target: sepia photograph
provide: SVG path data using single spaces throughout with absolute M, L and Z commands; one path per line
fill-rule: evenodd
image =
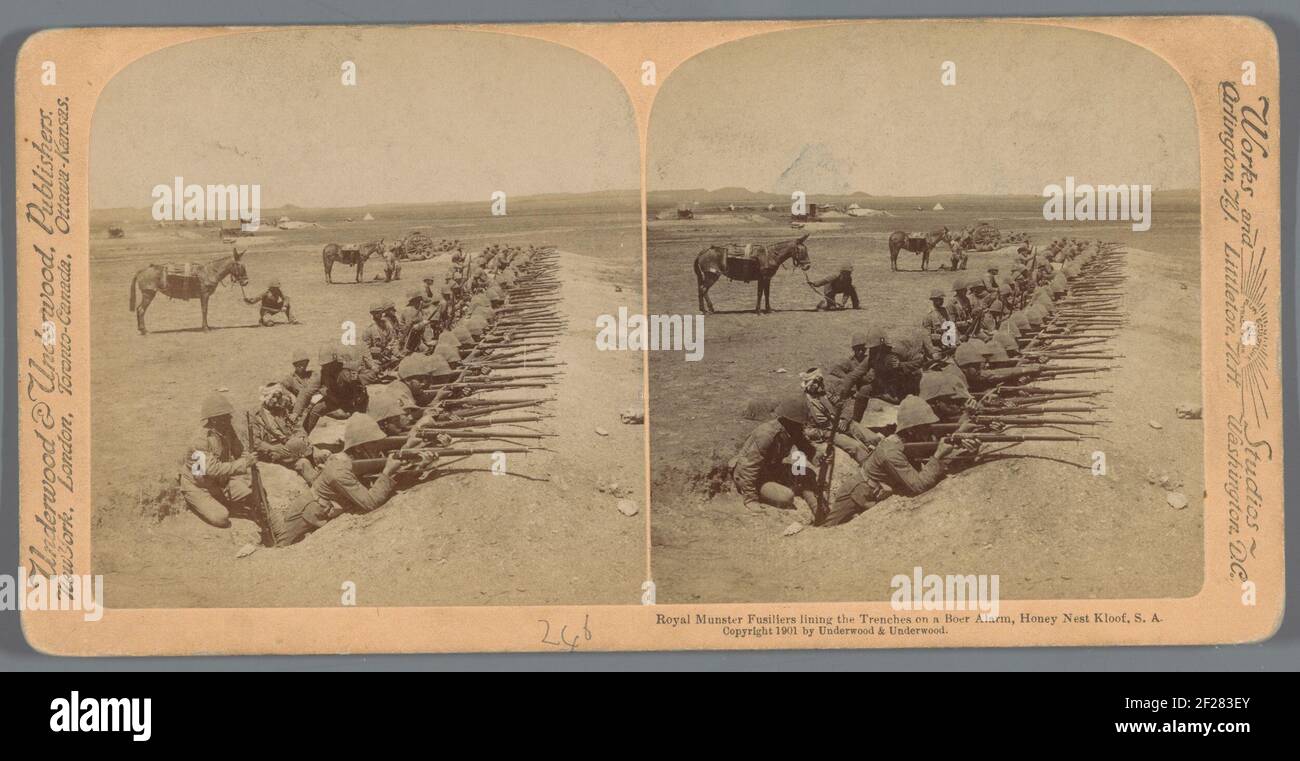
M 648 299 L 652 313 L 703 313 L 708 340 L 700 362 L 651 353 L 650 388 L 653 562 L 661 603 L 891 600 L 901 578 L 997 578 L 1002 599 L 1189 597 L 1201 590 L 1204 564 L 1199 165 L 1196 120 L 1188 88 L 1169 64 L 1130 42 L 1081 30 L 974 21 L 853 24 L 772 32 L 712 48 L 688 60 L 662 85 L 647 134 Z
M 593 60 L 555 44 L 500 34 L 441 29 L 355 28 L 247 32 L 167 47 L 130 63 L 108 83 L 95 107 L 90 147 L 93 568 L 104 577 L 108 608 L 171 607 L 497 605 L 637 602 L 645 561 L 643 366 L 639 352 L 598 352 L 593 318 L 641 300 L 638 142 L 630 104 L 620 83 Z
M 290 26 L 65 26 L 25 36 L 15 58 L 17 460 L 9 485 L 18 511 L 15 574 L 0 573 L 0 612 L 17 611 L 26 647 L 56 656 L 141 656 L 760 651 L 1212 645 L 1261 642 L 1280 629 L 1286 599 L 1283 540 L 1287 264 L 1281 208 L 1286 179 L 1277 34 L 1267 21 L 1245 16 L 810 18 L 778 20 L 333 23 Z

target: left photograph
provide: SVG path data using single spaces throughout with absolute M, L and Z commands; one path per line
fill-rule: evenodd
M 92 572 L 103 575 L 105 608 L 338 606 L 342 596 L 366 606 L 635 604 L 646 569 L 643 353 L 597 349 L 599 318 L 642 305 L 639 147 L 633 111 L 622 84 L 598 61 L 559 45 L 500 33 L 397 28 L 289 30 L 225 34 L 168 47 L 127 64 L 105 88 L 94 110 L 89 153 Z

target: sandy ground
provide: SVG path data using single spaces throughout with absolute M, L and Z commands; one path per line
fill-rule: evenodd
M 258 384 L 285 374 L 291 349 L 299 345 L 313 354 L 345 318 L 363 322 L 369 302 L 387 296 L 399 301 L 429 271 L 441 278 L 447 257 L 405 264 L 401 282 L 353 284 L 351 268 L 335 268 L 336 285 L 325 287 L 319 253 L 323 243 L 403 234 L 420 226 L 416 220 L 386 220 L 338 229 L 271 232 L 238 242 L 249 247 L 250 296 L 274 276 L 281 279 L 302 325 L 256 328 L 256 308 L 241 304 L 238 289 L 219 289 L 209 310 L 212 333 L 198 333 L 198 303 L 157 299 L 148 313 L 150 336 L 137 336 L 125 286 L 146 262 L 204 260 L 229 249 L 194 231 L 130 230 L 123 240 L 96 241 L 92 257 L 92 354 L 94 515 L 93 556 L 110 607 L 209 606 L 309 606 L 338 605 L 344 581 L 354 582 L 361 605 L 444 605 L 638 602 L 645 567 L 644 428 L 620 423 L 619 410 L 641 404 L 642 357 L 634 352 L 597 352 L 594 316 L 641 303 L 636 214 L 549 214 L 501 222 L 452 221 L 428 232 L 434 237 L 460 237 L 472 253 L 491 243 L 559 245 L 563 306 L 569 325 L 555 356 L 569 364 L 552 393 L 549 451 L 510 456 L 505 476 L 488 474 L 486 456 L 459 464 L 454 472 L 402 492 L 383 508 L 367 516 L 344 515 L 294 547 L 236 557 L 237 550 L 257 534 L 251 522 L 238 522 L 231 531 L 212 529 L 165 498 L 194 430 L 197 405 L 207 391 L 224 387 L 239 411 L 255 405 Z M 618 512 L 611 482 L 643 508 L 635 517 Z
M 1200 404 L 1200 304 L 1196 213 L 1165 215 L 1149 233 L 1138 234 L 1119 224 L 1047 229 L 1039 215 L 1006 213 L 996 222 L 1007 231 L 1027 231 L 1043 242 L 1065 235 L 1125 241 L 1130 245 L 1126 306 L 1132 323 L 1111 347 L 1124 357 L 1113 372 L 1067 385 L 1109 389 L 1099 441 L 1018 445 L 943 482 L 929 493 L 913 499 L 891 497 L 847 525 L 782 536 L 788 525 L 808 521 L 807 511 L 746 510 L 730 490 L 709 498 L 709 472 L 727 461 L 756 422 L 742 417 L 749 400 L 775 400 L 798 390 L 797 371 L 847 357 L 850 333 L 874 323 L 890 329 L 920 323 L 931 287 L 951 288 L 952 272 L 921 273 L 917 255 L 900 253 L 902 272 L 890 273 L 885 239 L 892 229 L 917 230 L 934 227 L 936 214 L 845 221 L 844 230 L 817 232 L 809 241 L 814 279 L 851 260 L 863 310 L 831 313 L 812 312 L 817 299 L 798 272 L 781 271 L 772 287 L 773 315 L 752 315 L 754 285 L 721 281 L 711 292 L 719 314 L 707 318 L 704 361 L 686 364 L 680 357 L 651 354 L 652 559 L 660 603 L 888 599 L 890 578 L 920 565 L 927 573 L 999 573 L 1003 599 L 1161 597 L 1194 595 L 1202 586 L 1203 425 L 1174 415 L 1177 403 Z M 650 225 L 649 276 L 652 312 L 697 312 L 691 260 L 702 247 L 714 242 L 787 239 L 803 233 L 775 220 L 767 226 Z M 1014 252 L 972 253 L 969 267 L 980 274 L 994 261 L 1006 271 Z M 1169 507 L 1161 480 L 1191 500 L 1182 511 Z M 1095 477 L 1087 467 L 1094 449 L 1106 453 L 1108 472 Z M 954 228 L 974 220 L 952 210 L 941 221 Z M 931 259 L 932 268 L 947 260 L 942 246 Z

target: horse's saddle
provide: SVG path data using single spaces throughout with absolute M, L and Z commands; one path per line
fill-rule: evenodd
M 761 267 L 759 255 L 765 253 L 765 247 L 761 245 L 749 243 L 751 244 L 732 244 L 728 247 L 724 261 L 725 273 L 729 279 L 747 281 L 758 280 Z
M 923 245 L 928 242 L 928 235 L 925 233 L 909 233 L 907 237 L 908 242 L 914 244 L 921 244 Z
M 161 265 L 162 274 L 160 289 L 168 296 L 174 298 L 196 298 L 200 296 L 203 289 L 200 265 L 194 263 L 174 264 Z

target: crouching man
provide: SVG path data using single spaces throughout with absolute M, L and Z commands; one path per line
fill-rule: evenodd
M 731 462 L 733 481 L 747 508 L 763 504 L 783 509 L 795 509 L 795 495 L 802 496 L 812 510 L 817 510 L 815 449 L 805 436 L 804 427 L 809 421 L 808 411 L 803 397 L 793 397 L 783 401 L 778 407 L 774 419 L 766 422 L 754 429 L 742 445 L 741 450 Z
M 221 528 L 230 528 L 230 512 L 250 513 L 252 505 L 250 466 L 254 459 L 252 453 L 246 453 L 232 423 L 233 407 L 223 394 L 213 393 L 203 400 L 200 411 L 201 428 L 192 441 L 180 470 L 179 479 L 180 490 L 188 508 L 210 525 Z
M 252 419 L 255 440 L 252 447 L 259 460 L 287 467 L 298 473 L 308 484 L 312 483 L 318 473 L 317 467 L 330 454 L 325 450 L 317 449 L 310 444 L 305 433 L 291 420 L 295 397 L 279 383 L 266 385 L 261 391 L 262 406 Z

